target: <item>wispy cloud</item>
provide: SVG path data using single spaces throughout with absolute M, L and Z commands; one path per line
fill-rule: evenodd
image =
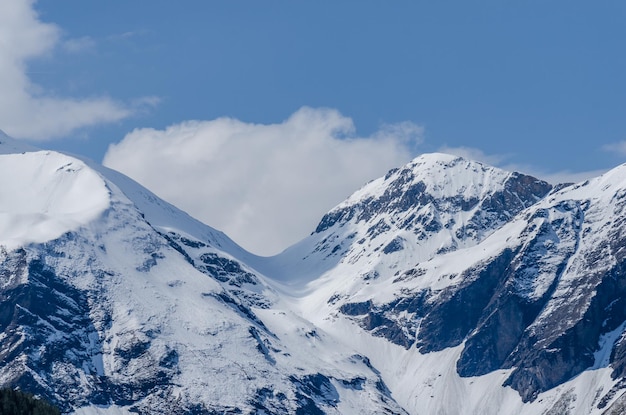
M 96 47 L 96 41 L 92 38 L 88 36 L 83 36 L 85 37 L 65 39 L 62 43 L 62 47 L 66 52 L 71 53 L 81 53 L 92 50 Z
M 162 102 L 162 98 L 155 96 L 147 96 L 132 100 L 130 104 L 130 108 L 132 108 L 133 112 L 137 114 L 144 114 L 148 113 L 156 107 Z
M 128 40 L 148 34 L 149 32 L 148 30 L 140 29 L 141 30 L 128 31 L 120 33 L 113 34 L 106 37 L 107 40 L 112 41 L 119 41 Z
M 252 124 L 229 118 L 222 118 L 209 121 L 189 121 L 170 126 L 164 130 L 140 129 L 128 134 L 121 142 L 110 147 L 103 163 L 128 175 L 201 220 L 224 231 L 245 247 L 259 254 L 275 253 L 310 233 L 323 214 L 368 181 L 382 175 L 388 170 L 408 162 L 413 154 L 413 149 L 422 141 L 422 128 L 412 123 L 386 125 L 370 137 L 357 137 L 352 120 L 335 110 L 302 108 L 280 124 Z
M 602 146 L 602 150 L 619 154 L 620 155 L 626 155 L 626 140 L 608 144 Z
M 13 137 L 40 140 L 50 139 L 64 136 L 80 128 L 117 121 L 132 115 L 134 110 L 131 106 L 127 105 L 108 97 L 66 97 L 53 94 L 32 82 L 28 77 L 27 64 L 32 59 L 52 54 L 59 44 L 69 52 L 79 52 L 93 46 L 93 40 L 87 37 L 62 41 L 60 28 L 53 24 L 41 22 L 34 8 L 34 0 L 1 0 L 0 5 L 0 92 L 0 128 Z

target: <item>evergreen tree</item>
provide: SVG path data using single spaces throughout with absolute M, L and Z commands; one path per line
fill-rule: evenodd
M 36 399 L 33 395 L 10 389 L 0 389 L 0 414 L 5 415 L 60 415 L 60 411 L 56 408 L 43 400 Z

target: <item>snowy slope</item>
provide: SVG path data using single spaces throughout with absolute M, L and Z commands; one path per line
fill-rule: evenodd
M 370 358 L 400 404 L 413 414 L 446 413 L 514 414 L 551 413 L 602 413 L 623 404 L 626 306 L 624 209 L 626 205 L 626 166 L 621 166 L 599 178 L 548 193 L 551 187 L 527 176 L 507 173 L 448 155 L 424 155 L 406 166 L 372 182 L 327 214 L 310 237 L 265 264 L 264 273 L 275 276 L 275 286 L 301 315 Z M 411 203 L 400 202 L 410 196 Z
M 57 153 L 43 152 L 29 152 L 24 154 L 0 155 L 0 244 L 7 249 L 13 249 L 30 243 L 47 241 L 58 237 L 69 230 L 73 230 L 95 219 L 109 207 L 109 195 L 100 176 L 78 160 Z
M 250 269 L 227 252 L 244 253 L 224 235 L 197 222 L 123 176 L 74 157 L 52 152 L 37 151 L 13 154 L 10 147 L 0 159 L 3 182 L 0 206 L 3 217 L 0 246 L 0 384 L 32 391 L 57 403 L 66 411 L 86 414 L 171 413 L 403 413 L 368 360 L 278 304 L 276 294 Z
M 426 154 L 370 183 L 328 213 L 309 237 L 274 258 L 261 258 L 248 253 L 222 233 L 200 223 L 122 175 L 79 157 L 32 149 L 0 133 L 0 384 L 24 388 L 54 401 L 68 413 L 93 414 L 167 413 L 196 414 L 230 413 L 301 414 L 619 414 L 626 408 L 626 164 L 588 182 L 557 188 L 531 177 L 444 154 Z

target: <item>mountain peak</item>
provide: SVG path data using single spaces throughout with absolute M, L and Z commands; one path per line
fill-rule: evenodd
M 464 224 L 477 220 L 473 214 L 483 215 L 485 211 L 497 211 L 502 218 L 489 226 L 495 226 L 546 195 L 553 188 L 550 184 L 530 176 L 519 173 L 513 173 L 460 157 L 440 153 L 422 154 L 403 167 L 390 170 L 385 176 L 370 182 L 332 210 L 324 217 L 316 229 L 316 233 L 322 232 L 337 224 L 341 226 L 348 222 L 358 223 L 374 220 L 380 215 L 387 216 L 389 220 L 396 223 L 401 222 L 400 228 L 407 229 L 420 217 L 427 216 L 434 220 L 429 227 L 438 229 L 455 229 Z M 441 215 L 458 215 L 462 216 L 445 218 Z M 481 226 L 488 224 L 485 220 L 481 219 Z
M 318 274 L 337 267 L 351 268 L 348 272 L 354 275 L 364 275 L 369 284 L 370 275 L 376 275 L 377 282 L 392 279 L 401 267 L 412 266 L 417 262 L 429 260 L 437 255 L 476 245 L 509 221 L 522 210 L 536 203 L 552 190 L 551 184 L 520 173 L 513 173 L 448 154 L 434 153 L 421 155 L 402 167 L 390 170 L 385 176 L 370 182 L 323 216 L 316 229 L 309 237 L 275 257 L 270 273 L 282 280 L 299 275 L 298 283 L 304 282 Z M 359 276 L 354 282 L 356 291 L 362 282 Z M 297 260 L 305 259 L 304 265 Z
M 454 155 L 447 153 L 435 152 L 430 153 L 423 153 L 415 157 L 409 164 L 413 164 L 421 162 L 428 162 L 432 163 L 441 162 L 450 162 L 454 160 L 460 159 L 464 159 L 463 157 Z
M 469 199 L 481 196 L 491 188 L 503 183 L 512 178 L 526 177 L 529 181 L 542 182 L 544 187 L 550 185 L 537 179 L 519 173 L 506 171 L 479 162 L 448 154 L 440 153 L 427 153 L 417 157 L 402 167 L 390 170 L 385 176 L 370 182 L 352 195 L 335 209 L 355 203 L 365 199 L 379 197 L 391 187 L 398 187 L 403 190 L 407 190 L 419 182 L 427 192 L 436 198 L 464 197 Z

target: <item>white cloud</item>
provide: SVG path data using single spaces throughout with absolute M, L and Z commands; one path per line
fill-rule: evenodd
M 626 155 L 626 139 L 625 141 L 621 141 L 604 145 L 601 149 L 608 152 L 617 153 L 620 155 Z
M 34 0 L 1 0 L 0 5 L 0 92 L 0 128 L 13 137 L 43 140 L 63 136 L 79 128 L 101 123 L 113 122 L 129 116 L 134 110 L 107 97 L 73 98 L 54 96 L 32 82 L 27 75 L 27 62 L 32 59 L 50 55 L 61 41 L 60 29 L 56 25 L 41 22 L 34 8 Z M 64 48 L 75 51 L 89 46 L 90 38 L 83 38 L 66 42 Z
M 126 174 L 199 219 L 223 231 L 252 252 L 265 255 L 275 253 L 302 238 L 312 231 L 323 214 L 371 179 L 381 176 L 389 169 L 406 163 L 413 157 L 411 151 L 421 140 L 422 128 L 412 123 L 388 125 L 370 137 L 357 137 L 352 120 L 331 109 L 302 108 L 282 123 L 269 125 L 245 123 L 232 118 L 222 118 L 210 121 L 189 121 L 170 126 L 164 130 L 141 129 L 131 132 L 120 143 L 110 146 L 103 163 Z

